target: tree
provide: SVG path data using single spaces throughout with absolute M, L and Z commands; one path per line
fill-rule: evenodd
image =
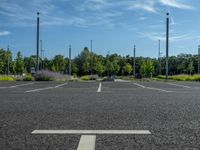
M 123 68 L 125 72 L 129 75 L 131 74 L 129 73 L 131 73 L 133 69 L 131 65 L 132 64 L 126 63 L 124 67 Z
M 149 59 L 147 61 L 143 61 L 141 66 L 140 71 L 141 75 L 144 77 L 148 76 L 149 78 L 149 76 L 152 77 L 154 72 L 154 66 L 153 62 Z
M 16 62 L 16 70 L 15 68 L 16 72 L 16 73 L 20 74 L 24 73 L 24 65 L 23 58 L 21 52 L 19 52 L 17 53 Z
M 105 70 L 103 64 L 101 62 L 97 62 L 95 65 L 94 70 L 99 74 L 97 75 L 102 76 L 102 74 L 104 71 Z

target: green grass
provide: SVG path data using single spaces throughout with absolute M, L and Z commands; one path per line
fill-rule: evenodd
M 193 76 L 189 75 L 181 74 L 182 75 L 169 76 L 169 79 L 177 81 L 200 81 L 200 75 L 196 74 L 197 75 L 191 75 Z M 161 75 L 160 76 L 159 74 L 158 79 L 165 79 L 165 76 Z
M 11 76 L 0 76 L 0 81 L 16 81 L 16 78 L 15 78 Z

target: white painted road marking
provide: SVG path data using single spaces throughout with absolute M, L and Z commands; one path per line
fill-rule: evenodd
M 177 84 L 172 83 L 168 83 L 166 84 L 173 85 L 179 87 L 187 88 L 191 88 L 192 87 L 188 86 Z
M 157 88 L 151 87 L 147 87 L 140 84 L 134 83 L 134 85 L 135 85 L 142 88 L 146 89 L 155 90 L 162 92 L 166 92 L 169 93 L 173 91 L 170 91 Z
M 45 88 L 36 89 L 32 90 L 26 91 L 26 93 L 36 92 L 50 89 L 53 89 L 55 87 L 47 87 Z
M 94 135 L 82 135 L 80 140 L 79 143 L 77 150 L 95 150 L 95 148 L 96 136 Z
M 61 84 L 54 87 L 57 88 L 61 87 L 65 85 L 67 85 L 67 83 L 63 83 L 65 84 Z
M 121 134 L 120 135 L 140 134 L 150 134 L 152 133 L 148 130 L 35 130 L 31 133 L 34 134 L 71 134 L 88 135 L 101 135 L 106 134 L 117 135 Z
M 101 92 L 102 84 L 103 83 L 99 83 L 99 88 L 98 86 L 97 92 Z
M 61 87 L 67 84 L 68 83 L 63 83 L 65 84 L 61 84 L 53 87 L 48 87 L 36 89 L 26 91 L 26 93 L 37 92 L 45 90 L 53 89 Z
M 13 88 L 25 86 L 34 84 L 36 83 L 31 82 L 33 83 L 21 84 L 16 85 L 5 87 L 0 87 L 0 89 L 11 88 Z
M 22 84 L 11 86 L 9 87 L 11 88 L 20 87 L 30 85 L 35 84 L 33 83 L 28 83 L 26 84 Z

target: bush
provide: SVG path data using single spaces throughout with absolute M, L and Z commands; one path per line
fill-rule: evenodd
M 25 75 L 23 78 L 23 81 L 33 81 L 34 79 L 32 75 L 28 74 L 29 75 Z
M 16 78 L 15 78 L 11 76 L 0 76 L 0 81 L 16 81 Z
M 97 80 L 99 78 L 98 75 L 84 75 L 86 76 L 82 76 L 81 79 L 82 80 L 88 81 L 89 80 Z
M 169 76 L 169 80 L 170 79 L 177 81 L 200 81 L 200 75 L 193 75 L 193 76 L 181 74 L 182 75 Z M 161 75 L 159 75 L 158 78 L 161 79 L 165 79 L 165 76 Z
M 66 81 L 71 79 L 71 77 L 66 75 L 63 75 L 57 72 L 53 72 L 46 70 L 41 70 L 43 71 L 38 71 L 34 76 L 36 81 Z

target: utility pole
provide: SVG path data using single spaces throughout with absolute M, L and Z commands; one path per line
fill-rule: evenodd
M 43 52 L 42 47 L 42 40 L 40 40 L 40 55 L 41 59 L 41 63 L 40 67 L 41 66 L 40 68 L 42 71 L 43 67 L 43 61 L 42 50 Z
M 169 71 L 168 73 L 169 69 L 168 63 L 169 51 L 169 13 L 167 13 L 166 16 L 167 16 L 166 19 L 166 78 L 168 81 L 168 77 Z
M 42 51 L 43 63 L 42 62 L 43 66 L 42 68 L 45 70 L 45 66 L 44 57 L 44 50 L 42 48 Z
M 198 74 L 200 74 L 200 44 L 198 47 Z
M 36 71 L 39 71 L 39 25 L 40 21 L 39 14 L 41 13 L 37 12 L 37 36 L 36 43 L 37 53 L 36 51 L 37 57 L 37 62 Z
M 109 59 L 109 53 L 111 52 L 107 51 L 107 75 L 109 79 L 109 63 L 108 65 Z
M 7 74 L 8 76 L 10 72 L 9 67 L 10 69 L 9 65 L 10 61 L 9 60 L 9 46 L 8 44 L 7 51 Z
M 93 74 L 93 65 L 92 67 L 93 63 L 93 56 L 92 52 L 93 46 L 93 41 L 91 39 L 91 48 L 90 61 L 91 75 Z
M 158 55 L 159 69 L 159 75 L 161 75 L 161 53 L 160 49 L 161 45 L 161 41 L 159 39 L 158 41 Z
M 136 51 L 136 45 L 134 45 L 133 58 L 133 76 L 136 77 L 136 57 L 135 59 Z
M 71 77 L 71 45 L 69 45 L 69 74 Z

